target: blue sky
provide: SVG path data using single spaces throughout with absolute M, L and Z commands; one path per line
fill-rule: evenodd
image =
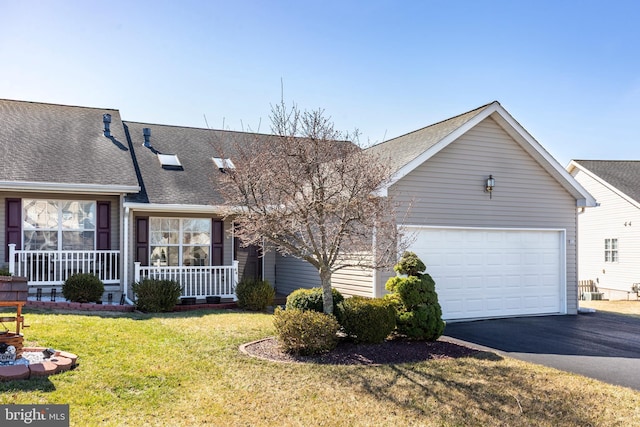
M 74 1 L 0 0 L 0 98 L 119 109 L 124 120 L 202 127 L 220 128 L 269 132 L 269 106 L 280 101 L 282 81 L 285 99 L 305 109 L 324 108 L 339 130 L 361 130 L 361 143 L 374 143 L 400 135 L 497 100 L 564 166 L 572 159 L 640 159 L 640 17 L 640 1 L 434 1 L 240 1 L 134 1 Z

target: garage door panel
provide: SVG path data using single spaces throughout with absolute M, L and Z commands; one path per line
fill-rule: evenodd
M 416 232 L 416 240 L 410 249 L 418 254 L 427 266 L 427 272 L 433 276 L 445 319 L 456 319 L 556 313 L 561 311 L 562 268 L 564 264 L 561 251 L 562 232 L 553 230 L 436 229 L 423 229 Z

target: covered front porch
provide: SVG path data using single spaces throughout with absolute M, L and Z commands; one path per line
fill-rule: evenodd
M 73 274 L 84 273 L 95 275 L 105 284 L 105 293 L 113 294 L 119 292 L 126 294 L 129 283 L 125 284 L 122 274 L 124 268 L 120 250 L 61 251 L 53 250 L 18 250 L 15 244 L 9 244 L 9 259 L 8 268 L 11 275 L 27 277 L 27 282 L 32 295 L 46 291 L 55 290 L 59 293 L 64 282 Z M 182 286 L 182 298 L 194 298 L 204 300 L 208 297 L 218 296 L 227 299 L 235 299 L 235 287 L 239 280 L 238 261 L 233 261 L 231 265 L 212 266 L 143 266 L 138 262 L 134 263 L 133 282 L 138 282 L 145 279 L 175 280 Z
M 182 290 L 181 298 L 188 298 L 205 299 L 208 297 L 215 297 L 236 299 L 235 292 L 235 288 L 239 280 L 238 265 L 238 261 L 233 261 L 232 265 L 228 266 L 142 266 L 140 262 L 135 262 L 134 277 L 134 281 L 139 282 L 145 279 L 171 280 L 180 283 Z

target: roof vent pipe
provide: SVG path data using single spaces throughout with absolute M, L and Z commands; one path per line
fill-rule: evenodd
M 151 146 L 150 139 L 151 133 L 151 129 L 149 128 L 143 128 L 144 143 L 144 147 L 150 148 Z
M 104 132 L 104 136 L 107 137 L 111 137 L 110 131 L 111 115 L 109 114 L 103 114 Z

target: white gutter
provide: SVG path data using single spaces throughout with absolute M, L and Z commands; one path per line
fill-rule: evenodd
M 128 203 L 124 202 L 124 207 L 137 211 L 184 213 L 204 213 L 227 214 L 233 213 L 235 211 L 240 211 L 240 209 L 222 205 L 198 205 L 176 204 L 165 204 L 143 203 Z
M 0 189 L 5 190 L 17 190 L 25 192 L 41 192 L 64 193 L 88 193 L 111 194 L 137 193 L 141 190 L 139 186 L 117 185 L 86 184 L 68 183 L 40 182 L 30 182 L 22 181 L 18 182 L 0 181 Z

